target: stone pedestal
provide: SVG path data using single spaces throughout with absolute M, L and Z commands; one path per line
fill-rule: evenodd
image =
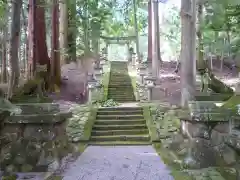
M 141 64 L 139 68 L 139 74 L 141 78 L 141 83 L 139 84 L 144 84 L 144 76 L 145 76 L 147 72 L 146 71 L 146 66 L 142 64 Z
M 96 79 L 92 78 L 92 79 L 88 81 L 88 102 L 91 103 L 93 99 L 92 100 L 93 94 L 93 92 L 98 81 Z
M 93 92 L 95 88 L 96 87 L 92 84 L 88 84 L 88 101 L 91 105 L 93 98 L 92 100 L 93 96 Z
M 102 68 L 100 67 L 95 67 L 94 70 L 95 79 L 98 81 L 102 80 L 101 79 L 102 73 Z
M 87 81 L 89 82 L 94 80 L 94 76 L 93 73 L 89 72 L 87 74 Z
M 147 95 L 148 101 L 150 101 L 152 100 L 152 97 L 153 89 L 155 85 L 152 83 L 151 84 L 147 84 L 147 88 L 148 92 L 147 90 L 148 97 Z
M 156 78 L 151 76 L 148 76 L 144 78 L 146 82 L 146 84 L 148 91 L 148 101 L 151 101 L 152 99 L 152 92 L 155 86 L 154 82 L 156 81 Z

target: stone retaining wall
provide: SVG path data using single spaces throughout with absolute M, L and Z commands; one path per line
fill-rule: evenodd
M 27 122 L 24 118 L 25 115 L 17 115 L 19 121 L 11 121 L 12 117 L 6 119 L 1 129 L 0 138 L 0 166 L 2 171 L 13 172 L 17 172 L 42 171 L 40 172 L 49 171 L 54 171 L 58 166 L 62 157 L 66 156 L 70 149 L 68 138 L 66 134 L 66 126 L 67 120 L 71 115 L 71 113 L 67 113 L 68 115 L 65 114 L 64 118 L 55 118 L 54 122 L 49 114 L 48 117 L 48 121 L 33 117 L 33 115 L 29 115 L 29 117 L 32 116 L 31 121 Z
M 158 130 L 159 134 L 159 138 L 162 142 L 162 146 L 175 154 L 181 161 L 180 163 L 195 168 L 205 168 L 213 166 L 219 166 L 219 165 L 235 167 L 239 164 L 238 160 L 239 156 L 237 152 L 239 152 L 240 144 L 240 133 L 238 133 L 238 136 L 230 133 L 229 122 L 216 123 L 210 131 L 209 126 L 203 123 L 194 121 L 180 121 L 177 116 L 176 109 L 170 106 L 166 108 L 160 105 L 156 105 L 151 108 L 152 117 L 155 124 Z M 190 151 L 195 161 L 184 160 L 189 157 L 189 155 Z
M 66 127 L 68 137 L 70 141 L 75 142 L 81 141 L 82 140 L 84 136 L 84 132 L 85 126 L 89 119 L 89 117 L 91 113 L 91 106 L 85 105 L 76 105 L 71 108 L 72 114 L 73 112 L 73 117 L 70 118 L 68 122 L 67 129 Z

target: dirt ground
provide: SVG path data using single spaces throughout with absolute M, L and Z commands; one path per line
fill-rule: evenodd
M 61 74 L 62 84 L 60 88 L 60 94 L 56 95 L 57 94 L 53 94 L 49 95 L 57 102 L 60 102 L 66 104 L 77 103 L 81 104 L 85 102 L 87 100 L 86 85 L 86 75 L 84 69 L 81 65 L 74 62 L 71 62 L 73 63 L 63 65 L 61 69 Z
M 174 71 L 176 67 L 176 62 L 163 62 L 162 68 L 160 70 L 160 76 L 156 83 L 158 88 L 154 90 L 153 95 L 153 99 L 156 100 L 166 101 L 172 103 L 170 104 L 174 104 L 179 105 L 181 97 L 180 86 L 180 72 L 176 74 Z M 213 71 L 216 76 L 231 87 L 234 87 L 238 81 L 238 72 L 236 68 L 229 69 L 228 67 L 224 66 L 223 67 L 223 71 L 221 72 L 220 66 L 219 62 L 213 62 Z

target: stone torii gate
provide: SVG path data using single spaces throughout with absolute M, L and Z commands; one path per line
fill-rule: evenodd
M 109 45 L 113 44 L 117 44 L 126 45 L 126 46 L 129 52 L 130 45 L 131 43 L 136 41 L 136 36 L 127 36 L 117 37 L 113 37 L 101 36 L 100 38 L 104 40 L 105 42 L 105 52 L 103 52 L 107 55 L 106 56 L 108 55 L 108 51 Z

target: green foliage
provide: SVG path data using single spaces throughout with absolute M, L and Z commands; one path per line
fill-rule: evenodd
M 203 41 L 204 39 L 205 50 L 208 50 L 208 52 L 215 52 L 216 55 L 226 54 L 230 54 L 234 55 L 239 53 L 240 47 L 239 35 L 240 29 L 240 24 L 239 26 L 240 18 L 240 5 L 236 4 L 235 0 L 210 0 L 205 3 L 205 21 L 202 28 L 204 35 Z
M 120 104 L 116 102 L 112 99 L 108 99 L 108 100 L 101 102 L 101 106 L 104 107 L 112 107 L 117 106 Z

